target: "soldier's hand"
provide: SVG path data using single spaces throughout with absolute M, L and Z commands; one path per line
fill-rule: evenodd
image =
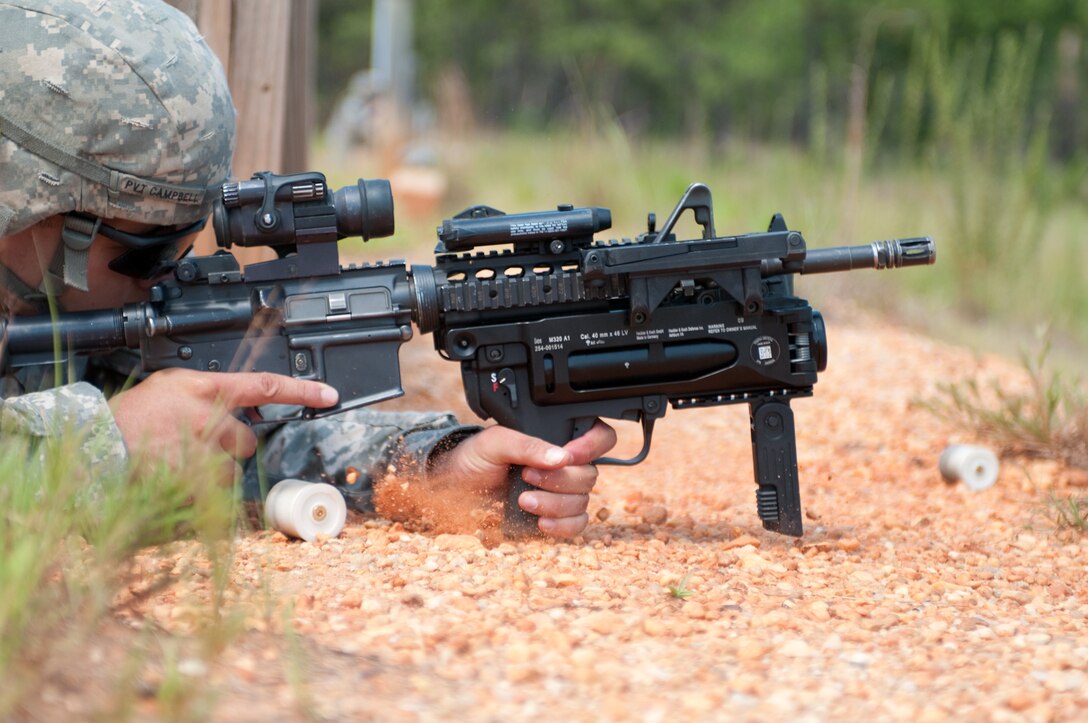
M 616 444 L 616 433 L 610 426 L 598 420 L 586 434 L 558 447 L 544 441 L 501 426 L 492 426 L 467 439 L 444 456 L 436 473 L 446 479 L 446 484 L 467 487 L 469 491 L 505 496 L 508 470 L 511 465 L 524 466 L 522 475 L 525 482 L 540 489 L 523 492 L 519 498 L 519 505 L 526 511 L 539 516 L 538 526 L 543 533 L 553 537 L 570 538 L 580 533 L 588 523 L 587 509 L 590 493 L 599 474 L 592 461 L 606 454 Z
M 164 463 L 175 469 L 192 468 L 194 464 L 210 464 L 223 482 L 230 482 L 236 471 L 236 460 L 246 459 L 255 453 L 257 441 L 252 429 L 233 415 L 233 411 L 268 404 L 286 404 L 322 408 L 334 405 L 338 398 L 336 390 L 322 383 L 262 372 L 214 373 L 180 369 L 167 369 L 153 373 L 140 383 L 114 397 L 110 402 L 114 417 L 130 453 L 138 461 L 151 464 Z

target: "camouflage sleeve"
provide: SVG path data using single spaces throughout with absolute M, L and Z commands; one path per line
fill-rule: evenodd
M 127 464 L 128 457 L 121 433 L 101 391 L 85 381 L 74 384 L 0 400 L 0 435 L 24 437 L 32 442 L 59 439 L 66 435 L 80 434 L 80 450 L 87 463 L 95 472 L 95 478 L 101 478 L 122 474 Z
M 288 422 L 264 437 L 260 462 L 266 482 L 270 485 L 281 479 L 294 478 L 333 484 L 339 488 L 352 508 L 364 512 L 373 511 L 373 486 L 395 467 L 397 472 L 408 475 L 423 474 L 433 459 L 481 429 L 475 426 L 461 425 L 452 414 L 437 412 L 390 412 L 358 409 L 320 419 Z M 264 497 L 257 464 L 251 461 L 245 468 L 244 494 L 247 499 L 260 499 Z

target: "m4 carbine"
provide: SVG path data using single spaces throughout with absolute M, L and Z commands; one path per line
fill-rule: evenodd
M 340 266 L 336 241 L 351 234 L 366 238 L 393 233 L 392 198 L 386 181 L 366 181 L 329 193 L 322 174 L 262 175 L 225 186 L 214 218 L 219 245 L 271 245 L 281 258 L 241 268 L 228 251 L 180 260 L 173 277 L 152 288 L 151 301 L 122 309 L 13 320 L 5 331 L 8 366 L 52 362 L 56 355 L 138 347 L 145 371 L 177 366 L 208 371 L 270 371 L 327 382 L 340 390 L 341 404 L 329 410 L 302 410 L 307 419 L 403 395 L 397 355 L 414 322 L 445 358 L 460 362 L 467 403 L 479 416 L 560 445 L 586 432 L 598 416 L 641 423 L 643 449 L 632 459 L 602 458 L 597 464 L 634 464 L 647 457 L 655 421 L 671 406 L 677 409 L 740 403 L 749 404 L 758 514 L 766 529 L 797 537 L 803 533 L 791 399 L 809 396 L 828 355 L 823 319 L 793 288 L 794 274 L 933 264 L 936 254 L 930 237 L 809 250 L 802 236 L 775 214 L 766 233 L 717 236 L 709 188 L 693 183 L 659 230 L 651 213 L 647 231 L 632 239 L 601 241 L 593 237 L 612 226 L 609 209 L 560 206 L 554 211 L 511 214 L 477 205 L 442 223 L 433 267 L 393 262 L 361 266 Z M 536 534 L 536 518 L 520 509 L 516 498 L 529 487 L 514 468 L 502 527 L 511 537 Z M 702 231 L 700 238 L 681 240 L 673 233 L 679 218 L 690 209 Z

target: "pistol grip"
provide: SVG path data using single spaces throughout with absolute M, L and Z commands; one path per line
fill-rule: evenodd
M 543 534 L 538 527 L 538 517 L 522 509 L 518 503 L 519 496 L 525 491 L 537 489 L 525 482 L 522 476 L 522 467 L 517 465 L 509 467 L 508 480 L 508 494 L 504 505 L 501 531 L 505 537 L 512 539 L 542 538 Z
M 523 481 L 522 466 L 513 465 L 508 470 L 508 491 L 503 511 L 502 532 L 509 539 L 527 539 L 544 537 L 538 526 L 538 516 L 525 511 L 517 502 L 522 492 L 539 489 Z M 543 422 L 538 422 L 533 426 L 520 430 L 526 433 L 560 446 L 571 440 L 584 434 L 595 424 L 596 418 L 584 418 L 560 420 L 554 419 L 548 420 L 541 414 Z
M 798 477 L 794 419 L 787 400 L 768 400 L 764 399 L 750 403 L 750 410 L 754 468 L 757 485 L 757 511 L 765 529 L 787 535 L 800 537 L 803 533 Z

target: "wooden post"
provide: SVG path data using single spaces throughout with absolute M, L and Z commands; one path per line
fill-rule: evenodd
M 192 18 L 225 68 L 237 113 L 236 149 L 233 160 L 233 176 L 247 180 L 255 171 L 294 172 L 306 170 L 312 112 L 313 38 L 316 25 L 316 0 L 292 0 L 288 2 L 268 2 L 264 0 L 167 0 Z M 243 264 L 275 257 L 271 249 L 236 249 L 235 253 Z M 199 236 L 196 249 L 199 254 L 211 253 L 218 247 L 210 224 Z
M 290 3 L 291 13 L 286 76 L 286 87 L 281 157 L 283 172 L 299 172 L 312 170 L 309 165 L 309 149 L 312 132 L 316 125 L 315 98 L 316 78 L 316 52 L 317 0 L 295 0 Z

